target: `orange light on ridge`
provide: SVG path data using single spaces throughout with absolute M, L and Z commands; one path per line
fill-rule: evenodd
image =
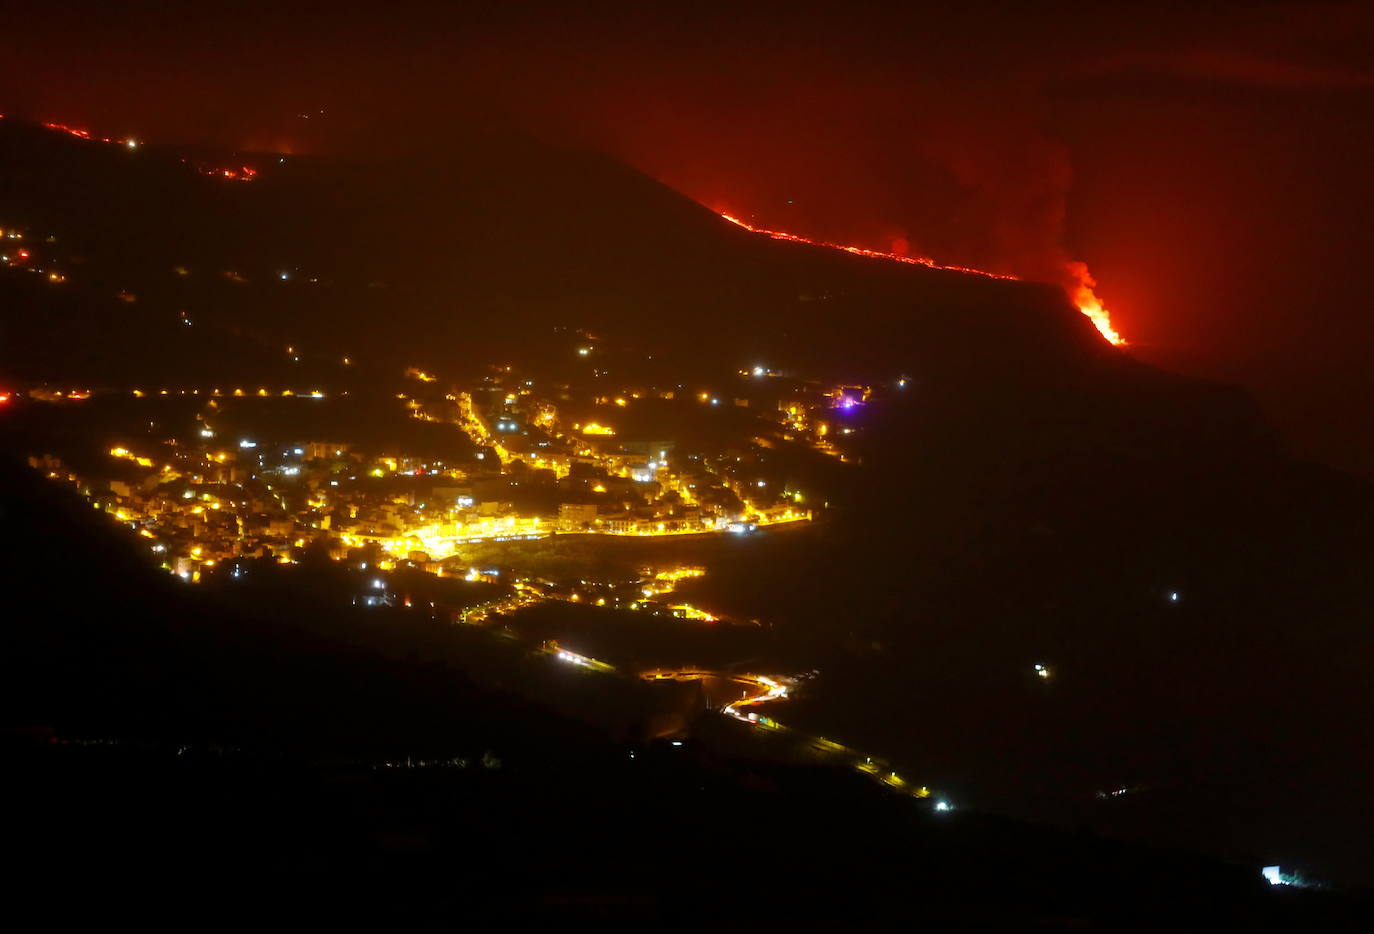
M 824 247 L 863 256 L 922 266 L 929 268 L 1006 280 L 1020 280 L 1017 276 L 995 273 L 968 267 L 945 265 L 927 257 L 913 257 L 813 239 L 785 232 L 757 227 L 727 213 L 718 212 L 722 218 L 748 231 L 765 235 L 773 239 Z M 1110 314 L 1093 291 L 1097 283 L 1088 272 L 1086 264 L 1079 262 L 1069 262 L 1066 271 L 1074 283 L 1066 289 L 1072 303 L 1092 322 L 1103 338 L 1113 345 L 1120 346 L 1126 343 L 1110 322 Z

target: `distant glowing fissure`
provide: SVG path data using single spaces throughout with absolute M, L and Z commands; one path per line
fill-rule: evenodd
M 997 279 L 1018 280 L 1017 276 L 995 273 L 968 267 L 944 265 L 928 257 L 914 257 L 813 239 L 794 234 L 758 227 L 728 213 L 720 212 L 722 218 L 746 230 L 780 240 L 830 248 L 858 255 Z M 1103 337 L 1113 345 L 1125 345 L 1125 341 L 1111 323 L 1110 314 L 1093 290 L 1097 284 L 1084 263 L 1074 261 L 1066 264 L 1066 274 L 1070 280 L 1066 290 L 1071 301 L 1094 325 Z M 247 165 L 233 169 L 197 169 L 203 173 L 225 178 L 247 181 L 254 178 L 256 171 Z M 88 131 L 56 123 L 44 123 L 45 127 L 86 140 L 96 139 Z M 100 138 L 102 142 L 121 144 L 132 147 L 138 144 L 132 140 Z
M 830 248 L 858 255 L 889 260 L 931 268 L 1006 280 L 1019 280 L 1017 276 L 989 272 L 973 268 L 940 264 L 928 257 L 912 257 L 813 239 L 785 232 L 758 227 L 727 213 L 719 212 L 722 218 L 751 232 L 762 234 L 774 239 Z M 1065 269 L 1072 283 L 1065 288 L 1072 303 L 1086 316 L 1109 343 L 1119 346 L 1126 343 L 1111 322 L 1109 313 L 1093 290 L 1097 283 L 1089 273 L 1086 264 L 1079 262 L 1069 262 Z

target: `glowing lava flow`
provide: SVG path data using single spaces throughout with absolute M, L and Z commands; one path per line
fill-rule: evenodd
M 1104 338 L 1114 345 L 1124 345 L 1125 341 L 1111 324 L 1110 314 L 1092 290 L 1097 284 L 1095 279 L 1091 276 L 1085 263 L 1075 261 L 1067 263 L 1066 270 L 1075 283 L 1068 289 L 1070 299 L 1081 312 L 1090 319 Z
M 43 124 L 45 128 L 65 133 L 80 139 L 90 141 L 96 141 L 125 146 L 129 148 L 134 148 L 138 145 L 136 141 L 129 139 L 94 138 L 89 131 L 61 124 L 48 122 Z
M 90 131 L 58 123 L 46 122 L 41 125 L 47 129 L 66 134 L 85 141 L 100 142 L 121 146 L 130 149 L 137 149 L 140 144 L 136 139 L 116 139 L 93 136 Z M 235 167 L 209 167 L 194 165 L 195 170 L 202 174 L 224 179 L 244 181 L 251 181 L 257 176 L 257 170 L 245 164 Z M 0 119 L 5 119 L 5 114 L 0 113 Z M 186 158 L 181 162 L 189 162 Z
M 858 255 L 924 266 L 928 268 L 952 271 L 998 279 L 1015 280 L 1015 276 L 994 273 L 966 267 L 942 265 L 927 257 L 913 257 L 811 239 L 793 234 L 756 227 L 734 216 L 722 212 L 721 217 L 751 232 L 763 234 L 775 239 L 806 244 L 840 250 Z
M 943 265 L 927 257 L 913 257 L 812 239 L 797 235 L 754 226 L 732 215 L 720 212 L 722 218 L 751 232 L 762 234 L 774 239 L 835 249 L 858 255 L 889 260 L 931 268 L 1006 280 L 1019 280 L 1017 276 L 995 273 L 967 267 Z M 1088 272 L 1086 264 L 1079 262 L 1069 262 L 1066 271 L 1074 283 L 1067 288 L 1071 302 L 1090 320 L 1105 339 L 1113 345 L 1124 345 L 1125 341 L 1111 324 L 1109 313 L 1093 292 L 1096 282 Z

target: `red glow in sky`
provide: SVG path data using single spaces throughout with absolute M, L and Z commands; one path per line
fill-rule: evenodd
M 97 5 L 77 17 L 62 4 L 13 5 L 0 29 L 9 38 L 0 101 L 8 113 L 102 128 L 103 133 L 262 151 L 441 154 L 463 144 L 461 128 L 513 127 L 558 143 L 603 150 L 703 203 L 818 241 L 913 253 L 1079 289 L 1083 260 L 1103 284 L 1113 329 L 1128 333 L 1134 355 L 1173 370 L 1245 386 L 1303 454 L 1374 474 L 1374 370 L 1366 359 L 1374 334 L 1363 271 L 1374 245 L 1368 166 L 1374 159 L 1372 8 L 1356 2 L 1077 4 L 910 3 L 856 13 L 853 4 L 624 5 L 618 13 L 576 4 L 330 4 L 328 14 L 250 0 L 231 18 L 214 8 Z M 1080 292 L 1075 303 L 1089 311 L 1103 303 Z

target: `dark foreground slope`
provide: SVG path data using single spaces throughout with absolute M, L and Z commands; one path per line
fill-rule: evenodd
M 169 580 L 132 554 L 104 519 L 6 460 L 0 505 L 7 532 L 2 581 L 10 609 L 3 628 L 3 762 L 12 809 L 6 832 L 10 896 L 71 918 L 138 919 L 145 924 L 274 919 L 447 925 L 477 921 L 689 927 L 713 923 L 898 921 L 983 930 L 1069 925 L 1094 930 L 1209 930 L 1229 923 L 1250 930 L 1355 930 L 1369 922 L 1369 905 L 1348 895 L 1271 889 L 1250 866 L 1229 866 L 1178 851 L 1117 844 L 1084 833 L 1066 834 L 972 813 L 939 813 L 843 771 L 723 755 L 706 740 L 684 746 L 615 737 L 614 714 L 578 703 L 575 685 L 559 695 L 577 715 L 532 700 L 539 676 L 479 639 L 448 641 L 420 616 L 352 617 L 322 596 L 314 611 L 332 619 L 323 627 L 298 603 L 285 615 L 273 605 L 231 607 Z M 633 687 L 601 686 L 622 713 L 640 703 Z M 480 682 L 503 670 L 508 690 Z

